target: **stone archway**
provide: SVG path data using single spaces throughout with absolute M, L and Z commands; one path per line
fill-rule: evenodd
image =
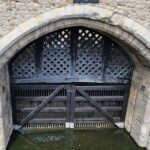
M 16 53 L 23 47 L 32 41 L 45 34 L 61 28 L 67 27 L 78 26 L 80 25 L 95 29 L 112 38 L 121 46 L 126 48 L 126 52 L 129 54 L 136 66 L 133 76 L 129 101 L 125 124 L 126 129 L 140 146 L 146 147 L 148 143 L 149 130 L 150 122 L 148 114 L 149 114 L 150 100 L 149 90 L 150 88 L 150 77 L 149 73 L 150 59 L 150 32 L 140 25 L 131 19 L 119 14 L 116 14 L 108 10 L 92 6 L 73 5 L 53 10 L 31 19 L 22 24 L 17 27 L 7 35 L 3 37 L 0 41 L 0 66 L 1 70 L 0 85 L 1 89 L 0 93 L 1 97 L 1 112 L 0 125 L 3 130 L 1 132 L 1 143 L 0 148 L 5 149 L 11 133 L 12 129 L 11 107 L 10 102 L 9 81 L 9 77 L 7 64 Z

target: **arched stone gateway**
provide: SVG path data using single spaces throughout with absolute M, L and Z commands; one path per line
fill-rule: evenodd
M 1 135 L 1 149 L 5 149 L 11 133 L 12 129 L 12 123 L 10 99 L 9 80 L 8 68 L 7 65 L 18 52 L 25 46 L 44 35 L 60 29 L 78 26 L 87 27 L 94 30 L 99 32 L 108 37 L 114 41 L 128 54 L 135 65 L 132 80 L 130 91 L 129 99 L 125 121 L 125 127 L 126 129 L 140 146 L 147 147 L 149 148 L 149 140 L 150 119 L 149 121 L 150 95 L 149 93 L 150 89 L 150 75 L 149 71 L 150 61 L 150 35 L 149 31 L 131 19 L 119 14 L 114 13 L 108 10 L 97 7 L 85 5 L 71 5 L 63 8 L 55 9 L 39 16 L 31 19 L 17 27 L 7 35 L 0 40 L 0 65 L 1 69 L 0 74 L 0 85 L 1 89 L 0 94 L 1 103 L 0 122 L 0 127 L 3 128 Z
M 112 40 L 96 31 L 89 28 L 81 27 L 72 27 L 70 28 L 66 28 L 55 31 L 41 37 L 24 48 L 20 54 L 13 58 L 12 62 L 10 62 L 10 77 L 12 92 L 13 93 L 12 104 L 15 100 L 14 111 L 14 123 L 22 126 L 26 124 L 27 127 L 59 127 L 65 126 L 65 124 L 71 124 L 76 127 L 94 127 L 109 126 L 111 122 L 116 125 L 116 123 L 125 121 L 126 106 L 128 97 L 128 93 L 134 65 L 130 59 L 116 43 Z M 58 96 L 56 93 L 53 99 L 50 98 L 54 91 L 62 87 L 59 91 Z M 43 104 L 37 105 L 42 101 Z M 43 96 L 43 99 L 39 98 Z

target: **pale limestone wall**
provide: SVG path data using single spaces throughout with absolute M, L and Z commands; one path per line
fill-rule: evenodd
M 130 133 L 133 138 L 137 143 L 139 145 L 143 147 L 147 147 L 149 150 L 149 142 L 150 124 L 150 83 L 150 69 L 145 67 L 139 67 L 139 68 L 135 70 L 132 83 L 128 107 L 126 118 L 125 126 L 128 132 L 130 132 Z
M 8 140 L 11 133 L 12 127 L 11 109 L 9 95 L 9 84 L 7 68 L 6 64 L 15 53 L 25 45 L 42 35 L 57 29 L 69 26 L 78 25 L 88 26 L 104 32 L 109 34 L 124 47 L 131 47 L 127 51 L 136 64 L 136 68 L 133 77 L 133 81 L 131 87 L 131 94 L 130 94 L 125 126 L 127 130 L 139 145 L 148 148 L 150 144 L 149 139 L 150 111 L 150 70 L 143 65 L 150 67 L 150 35 L 148 31 L 144 28 L 129 18 L 124 16 L 105 9 L 100 8 L 101 4 L 94 7 L 76 7 L 70 6 L 66 8 L 52 11 L 30 20 L 16 28 L 16 29 L 0 40 L 0 67 L 2 67 L 0 78 L 0 86 L 1 90 L 0 94 L 1 100 L 1 110 L 0 121 L 1 131 L 0 146 L 5 147 L 1 150 L 5 149 Z M 24 23 L 24 19 L 21 14 L 18 18 L 20 24 L 20 18 L 21 16 Z M 85 19 L 79 19 L 80 16 L 85 17 Z M 54 2 L 60 4 L 59 0 Z M 42 12 L 36 10 L 37 14 Z M 47 7 L 47 3 L 45 1 L 45 7 Z M 87 21 L 86 18 L 92 19 Z M 32 16 L 32 12 L 28 17 Z M 10 9 L 12 12 L 14 8 Z M 61 20 L 63 18 L 68 18 L 66 19 Z M 12 28 L 17 25 L 16 23 Z M 6 29 L 9 25 L 6 25 Z M 12 19 L 10 19 L 10 23 Z
M 6 64 L 0 71 L 0 150 L 5 150 L 6 147 L 8 143 L 10 136 L 12 132 L 12 120 L 11 103 L 10 94 L 9 79 L 8 68 Z
M 0 37 L 4 36 L 16 26 L 22 23 L 28 19 L 32 17 L 36 16 L 49 10 L 67 5 L 72 4 L 74 0 L 0 0 Z M 100 4 L 92 4 L 94 5 L 102 7 L 111 10 L 115 13 L 116 12 L 120 13 L 138 22 L 150 30 L 150 0 L 100 0 Z M 11 4 L 7 2 L 7 1 L 11 1 Z

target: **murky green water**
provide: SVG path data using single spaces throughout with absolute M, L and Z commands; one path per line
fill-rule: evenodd
M 13 134 L 12 138 L 7 150 L 144 150 L 146 149 L 139 148 L 125 131 L 117 129 L 100 129 L 92 130 L 94 129 L 88 130 L 83 129 L 79 130 L 56 130 L 48 131 L 45 133 L 40 133 L 25 135 Z

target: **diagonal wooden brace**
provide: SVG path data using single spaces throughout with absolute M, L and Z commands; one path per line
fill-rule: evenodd
M 20 128 L 25 124 L 37 113 L 49 102 L 53 100 L 53 98 L 65 87 L 63 86 L 59 86 L 56 90 L 51 93 L 45 100 L 41 102 L 41 104 L 26 116 L 21 122 L 19 126 Z
M 94 101 L 93 100 L 85 91 L 80 88 L 76 88 L 76 90 L 86 98 L 90 103 L 90 104 L 103 114 L 106 118 L 112 122 L 115 127 L 116 125 L 117 129 L 118 127 L 116 124 L 116 120 L 105 110 L 96 102 Z

